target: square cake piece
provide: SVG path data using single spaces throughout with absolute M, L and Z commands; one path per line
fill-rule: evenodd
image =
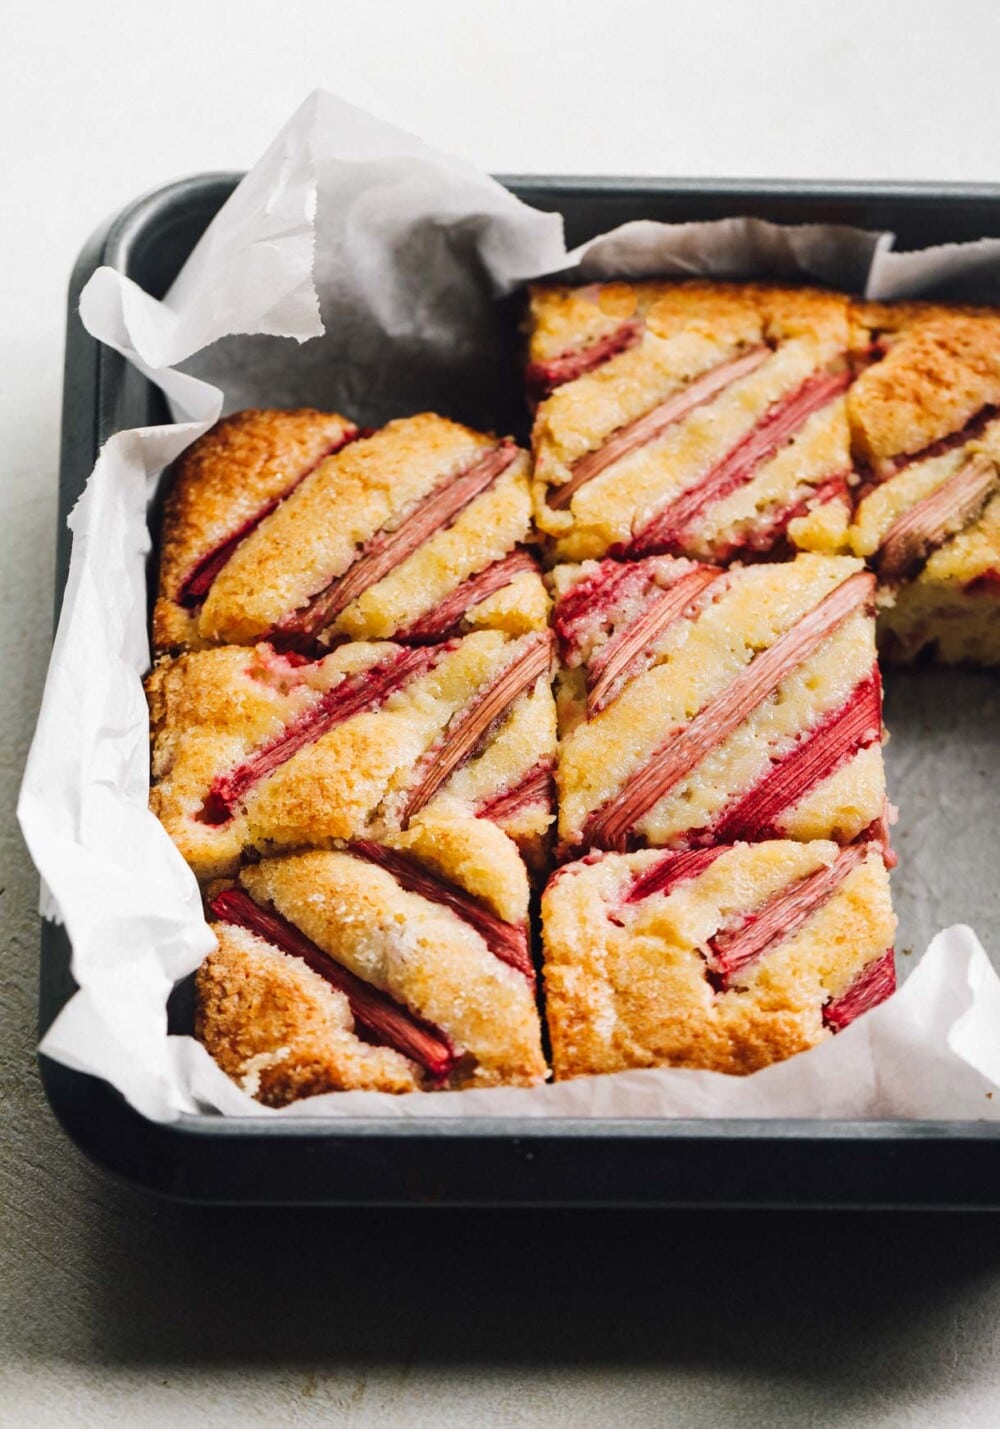
M 624 564 L 609 560 L 557 567 L 552 574 L 561 667 L 557 687 L 560 740 L 558 769 L 559 837 L 563 850 L 594 847 L 621 850 L 646 845 L 685 849 L 714 843 L 787 837 L 801 840 L 832 839 L 845 844 L 868 834 L 886 837 L 887 809 L 881 748 L 882 706 L 874 636 L 874 577 L 854 558 L 801 554 L 790 562 L 723 569 L 667 555 Z
M 529 458 L 514 445 L 429 413 L 395 421 L 367 436 L 339 417 L 310 412 L 243 412 L 220 422 L 180 459 L 163 521 L 159 596 L 154 615 L 154 645 L 160 651 L 269 640 L 281 647 L 315 655 L 347 639 L 428 643 L 476 629 L 497 629 L 516 636 L 546 626 L 546 594 L 530 542 Z
M 547 1017 L 555 1079 L 670 1065 L 744 1074 L 811 1047 L 887 997 L 896 986 L 892 945 L 895 929 L 883 852 L 875 842 L 842 848 L 832 842 L 778 840 L 676 853 L 648 850 L 630 854 L 593 854 L 556 872 L 543 897 L 543 943 Z
M 146 681 L 151 710 L 152 776 L 151 806 L 200 879 L 232 875 L 245 851 L 269 852 L 303 846 L 328 846 L 335 840 L 381 837 L 432 815 L 491 821 L 517 841 L 528 858 L 539 860 L 552 817 L 552 780 L 556 735 L 551 679 L 552 635 L 547 629 L 516 638 L 485 630 L 436 645 L 409 647 L 387 643 L 347 643 L 316 662 L 275 652 L 270 645 L 218 647 L 162 661 Z
M 907 663 L 926 650 L 943 663 L 1000 663 L 1000 313 L 909 304 L 896 307 L 866 304 L 857 307 L 854 322 L 874 354 L 885 353 L 862 372 L 849 393 L 848 408 L 856 444 L 867 469 L 849 535 L 850 548 L 872 564 L 880 580 L 879 642 L 886 657 Z
M 208 903 L 220 947 L 202 966 L 196 977 L 196 1034 L 225 1071 L 247 1091 L 272 1106 L 327 1091 L 356 1088 L 394 1092 L 535 1083 L 546 1076 L 528 935 L 528 882 L 523 866 L 499 848 L 503 835 L 470 824 L 425 826 L 386 845 L 360 841 L 343 850 L 296 853 L 244 867 L 235 886 L 216 890 Z
M 833 525 L 846 527 L 852 466 L 844 397 L 849 381 L 849 305 L 846 296 L 828 291 L 702 282 L 613 283 L 582 288 L 535 286 L 530 295 L 528 384 L 539 401 L 533 429 L 535 519 L 558 561 L 671 553 L 715 561 L 787 547 L 790 524 L 815 507 L 831 506 Z

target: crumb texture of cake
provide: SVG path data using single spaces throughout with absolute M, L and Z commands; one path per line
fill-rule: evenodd
M 884 835 L 886 797 L 881 750 L 882 706 L 874 637 L 874 579 L 857 559 L 801 554 L 791 562 L 721 569 L 665 555 L 623 565 L 610 560 L 558 567 L 553 572 L 554 618 L 561 663 L 557 684 L 559 840 L 565 850 L 590 846 L 620 850 L 645 845 L 682 849 L 717 843 L 785 837 L 848 843 L 870 832 Z
M 539 286 L 530 291 L 528 388 L 540 397 L 533 429 L 535 520 L 558 561 L 666 553 L 716 560 L 772 552 L 788 543 L 790 525 L 817 507 L 832 506 L 846 525 L 852 464 L 844 394 L 849 384 L 850 309 L 846 296 L 813 290 L 697 282 L 612 284 L 575 289 Z
M 886 356 L 865 370 L 851 389 L 849 402 L 856 443 L 870 466 L 871 478 L 861 490 L 848 535 L 851 550 L 871 563 L 880 580 L 879 643 L 885 658 L 905 664 L 928 652 L 940 663 L 1000 664 L 1000 315 L 913 305 L 897 309 L 868 306 L 862 310 L 875 340 L 886 346 Z
M 431 646 L 409 647 L 385 643 L 347 643 L 316 662 L 278 654 L 271 646 L 215 648 L 160 662 L 148 678 L 152 740 L 152 807 L 200 879 L 231 875 L 248 849 L 263 853 L 303 846 L 327 846 L 336 840 L 382 837 L 428 819 L 489 820 L 519 843 L 530 857 L 539 858 L 553 819 L 550 786 L 518 802 L 516 792 L 537 773 L 540 761 L 551 769 L 555 759 L 556 719 L 551 686 L 552 636 L 548 629 L 516 638 L 486 630 Z
M 398 1093 L 418 1090 L 420 1083 L 417 1065 L 390 1047 L 372 1045 L 358 1036 L 347 996 L 304 963 L 240 926 L 216 921 L 213 926 L 219 946 L 201 965 L 195 979 L 196 1035 L 222 1070 L 246 1092 L 268 1106 L 280 1107 L 298 1099 L 334 1091 L 361 1089 Z
M 339 850 L 317 850 L 262 860 L 241 870 L 236 888 L 219 894 L 209 905 L 218 920 L 276 948 L 283 976 L 304 967 L 340 995 L 355 1026 L 385 1055 L 387 1072 L 401 1081 L 388 1091 L 535 1084 L 546 1076 L 527 935 L 527 880 L 522 876 L 516 921 L 506 922 L 490 899 L 474 891 L 482 872 L 469 871 L 445 840 L 437 849 L 437 862 L 427 859 L 419 841 L 385 846 L 363 844 Z M 199 1027 L 206 1044 L 206 1002 L 200 993 Z
M 669 1065 L 744 1075 L 813 1046 L 888 996 L 895 986 L 892 945 L 896 927 L 881 850 L 874 842 L 842 848 L 833 842 L 777 840 L 676 853 L 647 850 L 630 854 L 596 854 L 558 870 L 543 895 L 543 973 L 555 1079 Z
M 283 410 L 244 410 L 222 420 L 185 452 L 176 465 L 165 502 L 161 531 L 158 597 L 153 614 L 153 638 L 156 649 L 187 648 L 203 643 L 199 628 L 201 607 L 215 579 L 237 547 L 322 461 L 358 437 L 358 428 L 344 417 L 311 409 Z
M 284 648 L 315 655 L 343 640 L 427 642 L 478 629 L 498 629 L 514 636 L 545 627 L 548 604 L 530 539 L 529 457 L 508 439 L 501 440 L 429 413 L 392 422 L 370 435 L 350 429 L 351 439 L 316 451 L 311 465 L 299 457 L 294 480 L 265 498 L 260 480 L 244 494 L 239 486 L 241 462 L 225 432 L 214 428 L 184 457 L 165 516 L 160 595 L 153 627 L 157 649 L 175 649 L 272 641 Z M 191 573 L 200 557 L 185 534 L 192 522 L 209 523 L 204 507 L 212 511 L 214 534 L 228 540 L 223 559 L 192 582 Z M 293 432 L 298 413 L 242 414 L 278 420 Z M 226 492 L 234 492 L 231 514 L 226 516 Z

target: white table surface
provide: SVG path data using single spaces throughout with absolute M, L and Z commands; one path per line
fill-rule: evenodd
M 1000 31 L 997 0 L 713 0 L 550 3 L 522 0 L 339 4 L 332 0 L 172 0 L 171 4 L 7 0 L 0 49 L 0 152 L 4 197 L 0 234 L 0 493 L 0 902 L 5 930 L 0 980 L 0 1425 L 262 1424 L 780 1426 L 993 1426 L 1000 1422 L 1000 1227 L 994 1217 L 322 1212 L 230 1213 L 153 1204 L 92 1170 L 62 1137 L 46 1109 L 33 1060 L 37 948 L 36 883 L 11 813 L 44 676 L 50 618 L 65 281 L 87 233 L 140 191 L 193 171 L 247 166 L 307 91 L 321 84 L 495 171 L 979 180 L 1000 179 L 1000 113 L 995 80 Z

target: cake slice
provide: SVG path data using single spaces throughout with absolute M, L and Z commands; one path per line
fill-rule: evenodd
M 318 1092 L 350 1088 L 397 1091 L 533 1084 L 546 1077 L 527 931 L 528 881 L 516 858 L 482 862 L 504 836 L 482 828 L 429 827 L 385 845 L 362 841 L 339 851 L 314 851 L 267 859 L 242 869 L 236 885 L 214 893 L 208 904 L 220 944 L 196 975 L 197 1034 L 222 1067 L 249 1092 L 274 1105 Z
M 816 507 L 830 506 L 841 529 L 846 525 L 851 462 L 844 394 L 850 381 L 848 298 L 816 290 L 700 282 L 645 282 L 576 288 L 535 286 L 530 294 L 528 383 L 538 403 L 533 432 L 535 518 L 559 561 L 669 553 L 715 561 L 787 547 L 789 525 Z
M 434 815 L 489 820 L 517 841 L 528 858 L 539 860 L 552 817 L 551 773 L 555 754 L 555 711 L 551 688 L 552 635 L 548 629 L 516 638 L 485 630 L 427 647 L 365 642 L 343 645 L 316 662 L 277 652 L 270 646 L 229 646 L 191 653 L 159 663 L 146 682 L 151 708 L 152 776 L 151 806 L 197 875 L 203 879 L 233 874 L 246 850 L 266 852 L 345 839 L 380 837 Z
M 592 847 L 620 850 L 645 845 L 684 849 L 717 843 L 785 837 L 802 840 L 829 839 L 845 844 L 871 833 L 885 839 L 887 811 L 882 754 L 881 689 L 874 642 L 874 577 L 854 558 L 801 554 L 791 562 L 724 569 L 668 555 L 624 564 L 609 560 L 557 567 L 552 574 L 561 668 L 557 687 L 560 739 L 558 771 L 559 835 L 564 850 Z
M 529 458 L 511 441 L 494 438 L 432 414 L 401 419 L 372 434 L 362 434 L 341 419 L 314 413 L 251 412 L 225 419 L 191 448 L 181 461 L 164 516 L 159 597 L 154 616 L 154 643 L 160 651 L 269 640 L 282 648 L 315 655 L 345 640 L 395 640 L 419 645 L 480 628 L 519 634 L 545 627 L 548 604 L 530 544 Z
M 895 929 L 886 868 L 879 845 L 777 840 L 676 853 L 649 850 L 628 854 L 593 854 L 556 872 L 542 898 L 546 1010 L 555 1079 L 641 1068 L 675 1066 L 744 1074 L 809 1048 L 888 996 L 896 986 L 892 945 Z
M 879 640 L 886 657 L 907 663 L 926 650 L 943 662 L 1000 663 L 1000 313 L 910 304 L 897 307 L 866 304 L 858 307 L 854 321 L 876 359 L 860 375 L 849 395 L 849 412 L 856 445 L 868 468 L 849 534 L 851 549 L 871 562 L 880 580 Z

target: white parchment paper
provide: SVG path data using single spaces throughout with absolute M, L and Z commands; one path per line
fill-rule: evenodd
M 193 1038 L 167 1036 L 167 995 L 214 946 L 193 876 L 148 808 L 148 721 L 141 680 L 148 666 L 146 560 L 151 545 L 146 515 L 165 468 L 223 412 L 251 405 L 312 405 L 340 409 L 366 425 L 427 407 L 498 430 L 508 427 L 516 390 L 502 303 L 525 279 L 566 271 L 588 279 L 659 274 L 814 279 L 884 298 L 954 290 L 970 278 L 1000 287 L 1000 241 L 895 254 L 891 235 L 825 226 L 781 227 L 750 218 L 691 224 L 630 223 L 569 253 L 559 218 L 527 208 L 489 177 L 323 92 L 305 102 L 213 221 L 165 300 L 156 301 L 109 268 L 97 271 L 82 295 L 81 314 L 89 332 L 120 351 L 167 394 L 175 424 L 120 433 L 107 442 L 70 521 L 73 537 L 70 576 L 19 806 L 22 829 L 43 881 L 43 912 L 66 923 L 78 988 L 41 1045 L 47 1056 L 107 1079 L 147 1116 L 164 1121 L 195 1110 L 259 1116 L 649 1116 L 1000 1118 L 1000 981 L 972 930 L 954 926 L 936 937 L 896 996 L 824 1045 L 744 1079 L 684 1070 L 641 1071 L 538 1088 L 420 1095 L 331 1094 L 276 1112 L 261 1108 L 225 1077 Z

